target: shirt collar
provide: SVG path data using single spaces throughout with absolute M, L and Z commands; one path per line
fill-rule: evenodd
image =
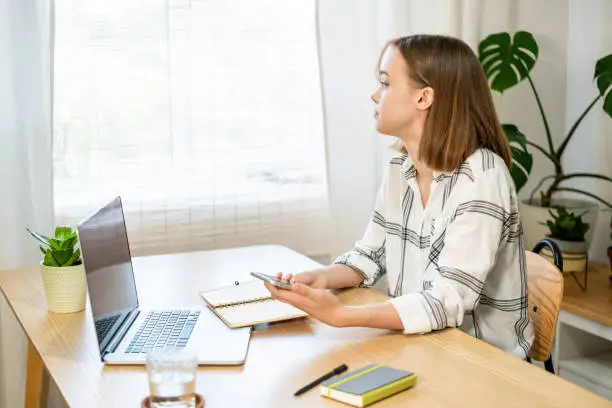
M 406 153 L 399 157 L 402 163 L 401 165 L 402 173 L 407 180 L 411 178 L 416 178 L 417 172 L 413 162 L 408 153 Z M 433 181 L 439 182 L 450 176 L 453 173 L 450 171 L 433 170 Z
M 399 157 L 402 163 L 401 164 L 401 171 L 407 181 L 408 180 L 416 177 L 417 172 L 412 160 L 407 153 Z

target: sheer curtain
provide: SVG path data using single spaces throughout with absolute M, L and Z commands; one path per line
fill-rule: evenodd
M 323 124 L 314 1 L 248 0 L 64 0 L 56 5 L 55 112 L 55 210 L 58 221 L 74 225 L 116 195 L 122 195 L 129 237 L 135 255 L 172 252 L 265 243 L 284 244 L 310 255 L 328 254 L 330 229 Z
M 26 233 L 25 227 L 47 232 L 51 231 L 53 224 L 52 177 L 51 84 L 52 2 L 45 0 L 24 1 L 20 0 L 0 0 L 0 106 L 0 184 L 3 194 L 0 216 L 0 270 L 36 265 L 40 260 L 40 253 L 36 244 Z M 26 356 L 27 344 L 25 336 L 4 298 L 0 294 L 0 407 L 18 407 L 24 405 Z

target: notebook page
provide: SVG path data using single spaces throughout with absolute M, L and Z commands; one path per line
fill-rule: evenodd
M 201 297 L 205 299 L 208 303 L 214 307 L 220 307 L 226 305 L 238 304 L 257 300 L 270 298 L 270 292 L 265 288 L 264 283 L 258 280 L 252 280 L 233 286 L 229 286 L 210 291 L 200 293 Z
M 270 299 L 263 301 L 255 302 L 225 307 L 215 310 L 224 320 L 234 327 L 246 326 L 256 324 L 290 319 L 308 315 L 306 313 L 290 305 L 274 300 Z

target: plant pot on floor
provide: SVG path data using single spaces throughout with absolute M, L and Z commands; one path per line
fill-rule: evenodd
M 82 264 L 73 266 L 63 267 L 52 267 L 41 264 L 41 270 L 47 301 L 48 311 L 56 313 L 71 313 L 85 310 L 87 290 L 84 269 Z
M 519 205 L 520 216 L 524 234 L 525 246 L 526 250 L 531 250 L 536 244 L 540 240 L 547 236 L 550 232 L 545 224 L 550 217 L 549 208 L 539 206 L 539 200 L 534 199 L 533 204 L 529 204 L 527 200 L 522 200 Z M 583 216 L 584 221 L 592 226 L 596 225 L 598 217 L 599 208 L 596 203 L 579 199 L 555 198 L 552 202 L 552 207 L 563 207 L 577 214 L 585 213 Z M 590 247 L 595 229 L 593 226 L 586 232 L 585 239 L 587 251 Z

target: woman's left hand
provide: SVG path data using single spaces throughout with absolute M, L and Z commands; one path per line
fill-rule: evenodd
M 332 326 L 340 327 L 346 325 L 346 314 L 347 308 L 341 304 L 339 300 L 334 294 L 327 290 L 323 289 L 315 289 L 299 283 L 294 283 L 290 289 L 280 289 L 269 284 L 265 283 L 266 288 L 270 291 L 272 298 L 291 305 L 307 313 L 314 318 Z

